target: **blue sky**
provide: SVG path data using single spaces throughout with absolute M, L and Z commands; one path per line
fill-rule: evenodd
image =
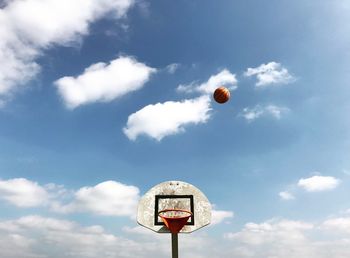
M 179 239 L 182 257 L 309 257 L 350 257 L 350 221 L 349 102 L 350 32 L 348 28 L 350 4 L 346 0 L 324 1 L 285 1 L 229 0 L 211 1 L 81 0 L 67 3 L 57 0 L 0 0 L 0 181 L 0 253 L 2 257 L 101 257 L 159 257 L 169 257 L 169 237 L 141 229 L 135 222 L 137 200 L 152 186 L 167 180 L 179 180 L 189 182 L 202 190 L 214 206 L 213 225 Z M 222 84 L 231 90 L 231 100 L 221 106 L 210 98 L 213 90 Z M 201 247 L 216 246 L 209 251 Z

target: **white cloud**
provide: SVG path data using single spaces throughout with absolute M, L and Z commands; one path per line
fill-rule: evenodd
M 342 173 L 343 171 L 343 175 L 344 173 L 346 176 L 350 176 L 350 171 L 346 169 L 343 169 Z
M 139 199 L 139 189 L 136 187 L 127 185 L 114 181 L 105 181 L 95 186 L 89 187 L 90 186 L 83 187 L 74 193 L 74 197 L 73 201 L 65 205 L 58 202 L 52 206 L 53 211 L 65 213 L 82 212 L 87 212 L 100 215 L 111 216 L 128 216 L 132 217 L 135 216 L 136 212 L 137 203 Z
M 203 94 L 213 94 L 213 93 L 217 87 L 221 86 L 225 86 L 227 88 L 231 90 L 235 90 L 237 87 L 237 82 L 236 75 L 231 73 L 228 69 L 224 69 L 216 75 L 212 75 L 208 80 L 208 81 L 201 84 L 197 84 L 196 81 L 186 85 L 180 85 L 177 87 L 177 91 L 182 92 L 189 92 L 187 93 L 195 92 L 199 92 Z
M 166 68 L 165 68 L 168 73 L 173 74 L 177 71 L 180 66 L 181 65 L 177 63 L 174 63 L 167 65 Z
M 16 179 L 4 180 L 0 180 L 0 198 L 16 206 L 21 207 L 33 207 L 43 205 L 48 201 L 48 194 L 44 187 L 38 185 L 38 183 L 30 181 L 24 178 L 14 178 Z
M 335 188 L 339 185 L 340 181 L 339 179 L 329 176 L 312 176 L 314 177 L 306 178 L 301 178 L 298 182 L 298 186 L 304 188 L 306 191 L 311 192 L 315 192 L 322 191 L 331 190 Z
M 240 115 L 244 117 L 248 122 L 253 121 L 258 118 L 262 116 L 264 113 L 264 108 L 263 108 L 259 105 L 258 105 L 253 108 L 247 108 L 249 107 L 244 108 L 242 113 Z
M 293 200 L 295 199 L 294 195 L 287 191 L 283 191 L 279 193 L 280 198 L 283 200 Z
M 107 102 L 133 91 L 140 89 L 149 79 L 151 74 L 155 72 L 156 70 L 142 63 L 136 62 L 138 61 L 131 57 L 119 57 L 108 64 L 104 63 L 96 63 L 85 69 L 84 73 L 76 77 L 64 77 L 59 79 L 55 83 L 68 108 L 74 108 L 81 105 L 93 102 Z
M 265 107 L 265 112 L 271 115 L 277 119 L 280 119 L 282 115 L 283 114 L 289 111 L 289 109 L 284 107 L 280 107 L 273 105 L 269 105 Z
M 289 73 L 287 69 L 283 67 L 280 63 L 272 62 L 269 63 L 260 65 L 259 67 L 253 68 L 248 68 L 244 75 L 245 76 L 247 77 L 256 76 L 258 81 L 257 80 L 256 87 L 265 87 L 270 85 L 274 85 L 287 84 L 295 81 L 295 78 L 290 74 Z
M 134 113 L 129 116 L 126 127 L 123 130 L 127 137 L 131 140 L 135 140 L 140 135 L 145 134 L 159 141 L 163 139 L 166 136 L 175 134 L 185 131 L 184 126 L 191 124 L 206 123 L 210 116 L 209 111 L 211 110 L 210 105 L 210 98 L 207 96 L 202 96 L 198 98 L 185 100 L 180 102 L 170 101 L 163 103 L 158 103 L 153 105 L 149 105 Z
M 216 210 L 212 210 L 211 226 L 212 225 L 220 224 L 227 219 L 232 218 L 234 217 L 234 213 L 232 211 Z
M 239 115 L 243 117 L 249 122 L 251 122 L 265 115 L 269 115 L 277 119 L 281 118 L 283 114 L 285 114 L 290 111 L 289 110 L 289 109 L 285 107 L 281 107 L 274 105 L 265 105 L 267 106 L 256 105 L 255 107 L 251 108 L 246 107 L 243 110 Z
M 14 0 L 7 1 L 5 6 L 0 10 L 0 63 L 2 64 L 0 74 L 0 97 L 2 97 L 2 101 L 15 91 L 22 85 L 26 84 L 30 80 L 40 71 L 40 66 L 36 63 L 36 59 L 43 54 L 45 50 L 53 46 L 62 45 L 72 45 L 80 42 L 83 36 L 88 34 L 90 24 L 108 14 L 116 18 L 120 18 L 124 16 L 129 8 L 134 4 L 134 0 L 77 0 L 73 1 L 49 0 L 44 1 L 38 0 Z

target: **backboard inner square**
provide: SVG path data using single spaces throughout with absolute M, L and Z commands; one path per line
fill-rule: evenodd
M 186 225 L 194 225 L 195 221 L 194 220 L 194 200 L 193 195 L 155 195 L 155 208 L 154 225 L 164 225 L 164 223 L 158 215 L 159 212 L 166 209 L 180 209 L 190 211 L 192 212 L 192 215 L 187 222 Z

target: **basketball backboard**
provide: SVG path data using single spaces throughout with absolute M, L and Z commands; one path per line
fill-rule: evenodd
M 205 195 L 197 188 L 189 183 L 178 181 L 168 181 L 159 184 L 150 189 L 141 199 L 138 206 L 137 217 L 137 221 L 140 225 L 159 233 L 170 233 L 169 229 L 165 226 L 163 221 L 158 215 L 160 211 L 168 209 L 178 209 L 190 211 L 192 215 L 179 233 L 190 233 L 211 223 L 211 206 Z

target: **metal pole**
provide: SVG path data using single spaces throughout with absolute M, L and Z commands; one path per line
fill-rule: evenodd
M 173 233 L 171 234 L 172 244 L 172 258 L 178 258 L 178 235 L 177 233 Z

